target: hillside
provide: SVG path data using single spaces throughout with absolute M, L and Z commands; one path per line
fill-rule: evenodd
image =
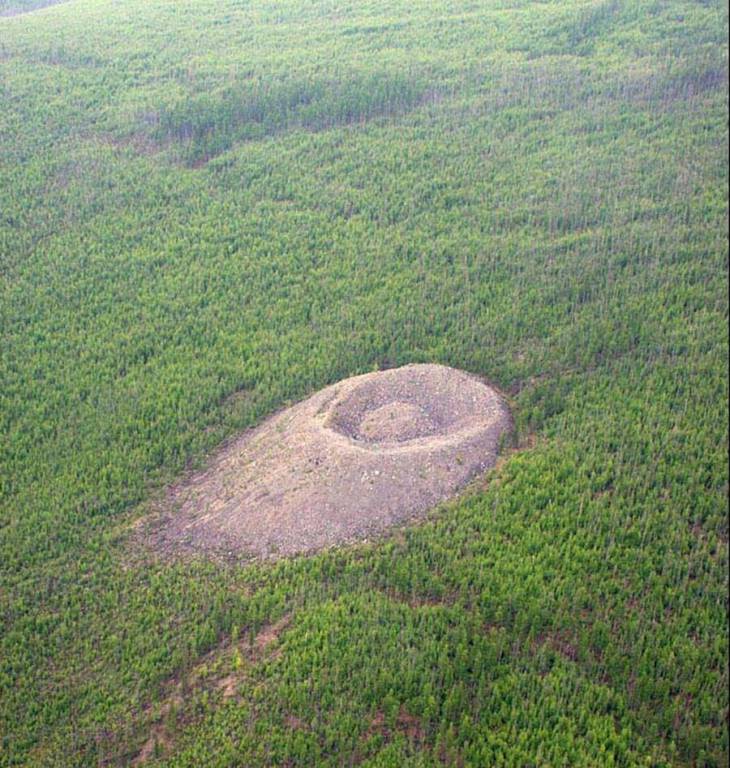
M 728 760 L 728 9 L 725 0 L 194 0 L 70 0 L 45 7 L 28 0 L 0 1 L 0 766 L 473 766 L 724 766 Z M 165 490 L 246 428 L 344 378 L 413 363 L 438 363 L 482 376 L 507 396 L 516 427 L 495 468 L 423 521 L 362 543 L 272 562 L 230 562 L 138 546 L 139 533 Z

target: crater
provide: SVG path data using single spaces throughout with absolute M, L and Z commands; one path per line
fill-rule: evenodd
M 511 428 L 511 418 L 504 399 L 482 380 L 462 371 L 435 364 L 421 364 L 356 376 L 323 389 L 307 399 L 268 418 L 260 426 L 244 434 L 214 455 L 206 468 L 170 487 L 149 535 L 154 546 L 164 549 L 264 557 L 310 552 L 377 536 L 389 527 L 416 518 L 463 488 L 470 480 L 496 463 L 500 435 Z
M 432 434 L 438 429 L 438 425 L 425 410 L 415 404 L 401 401 L 395 401 L 378 407 L 365 413 L 353 436 L 358 439 L 366 440 L 374 443 L 383 442 L 401 442 Z

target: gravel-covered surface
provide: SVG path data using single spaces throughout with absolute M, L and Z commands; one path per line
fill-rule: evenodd
M 423 364 L 356 376 L 323 389 L 306 400 L 276 414 L 226 446 L 212 458 L 205 470 L 189 476 L 169 489 L 160 514 L 146 534 L 157 549 L 265 557 L 309 552 L 334 545 L 370 538 L 390 526 L 414 518 L 449 497 L 496 461 L 500 435 L 511 428 L 511 417 L 503 398 L 473 375 L 439 365 Z

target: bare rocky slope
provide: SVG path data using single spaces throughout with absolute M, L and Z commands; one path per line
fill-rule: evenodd
M 277 413 L 221 450 L 202 472 L 193 475 L 170 489 L 154 539 L 164 549 L 188 549 L 231 554 L 240 552 L 265 557 L 299 553 L 366 538 L 428 510 L 463 487 L 469 480 L 495 463 L 500 436 L 512 426 L 509 411 L 502 397 L 482 381 L 464 372 L 434 364 L 420 364 L 353 377 L 330 386 L 294 406 Z

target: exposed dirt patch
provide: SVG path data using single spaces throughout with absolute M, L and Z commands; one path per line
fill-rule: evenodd
M 378 710 L 370 722 L 365 734 L 365 739 L 368 739 L 375 735 L 380 735 L 387 741 L 391 740 L 393 733 L 398 732 L 404 734 L 409 741 L 417 743 L 424 743 L 426 736 L 425 731 L 419 718 L 409 714 L 403 706 L 401 706 L 396 717 L 392 727 L 389 726 L 385 715 L 382 711 Z
M 232 698 L 236 696 L 238 683 L 240 682 L 239 678 L 236 674 L 231 674 L 218 680 L 215 687 L 221 692 L 223 699 Z
M 149 732 L 144 742 L 130 765 L 142 765 L 154 758 L 168 754 L 174 748 L 175 736 L 178 722 L 191 720 L 186 708 L 201 692 L 216 692 L 224 701 L 239 697 L 239 687 L 245 683 L 250 665 L 276 658 L 277 652 L 276 643 L 291 623 L 291 614 L 286 614 L 275 623 L 264 625 L 249 644 L 248 640 L 234 643 L 227 642 L 211 651 L 186 673 L 185 678 L 173 677 L 164 684 L 165 696 L 153 715 L 150 707 L 147 712 L 149 719 Z
M 425 731 L 419 718 L 409 714 L 402 705 L 397 716 L 395 725 L 396 729 L 405 735 L 410 741 L 419 743 L 424 741 L 425 737 Z
M 147 532 L 154 547 L 168 552 L 185 551 L 266 557 L 300 553 L 367 538 L 427 511 L 465 486 L 473 477 L 495 464 L 501 435 L 512 428 L 509 410 L 500 395 L 476 377 L 441 365 L 414 365 L 355 377 L 331 386 L 277 414 L 222 449 L 204 469 L 170 488 L 153 530 Z
M 171 740 L 164 725 L 158 723 L 153 726 L 150 735 L 137 756 L 131 763 L 132 766 L 139 766 L 170 751 L 171 745 Z
M 255 638 L 253 646 L 254 650 L 259 654 L 265 652 L 273 643 L 277 642 L 280 636 L 289 625 L 292 618 L 288 615 L 285 615 L 278 622 L 264 626 Z

